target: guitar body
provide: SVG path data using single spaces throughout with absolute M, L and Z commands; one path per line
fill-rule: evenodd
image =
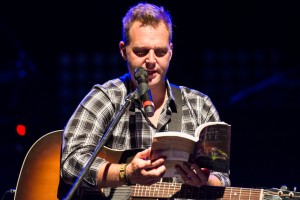
M 62 131 L 55 131 L 47 134 L 43 136 L 38 140 L 34 144 L 28 151 L 23 163 L 18 179 L 15 196 L 14 200 L 53 200 L 57 199 L 57 191 L 59 183 L 60 157 L 61 146 L 62 136 Z
M 17 184 L 14 200 L 57 200 L 58 188 L 60 185 L 60 192 L 63 193 L 59 196 L 65 197 L 70 188 L 70 186 L 60 181 L 60 159 L 62 139 L 62 130 L 57 130 L 44 135 L 34 143 L 27 153 L 22 165 Z M 80 192 L 79 197 L 73 198 L 82 200 L 87 199 L 99 199 L 100 196 L 103 199 L 119 199 L 120 196 L 124 200 L 129 199 L 129 195 L 131 191 L 129 186 L 124 190 L 122 186 L 121 188 L 111 189 L 107 188 L 103 189 L 103 193 L 100 191 L 85 189 Z M 112 163 L 122 163 L 127 162 L 132 159 L 134 155 L 143 149 L 136 149 L 124 151 L 120 150 L 113 150 L 104 146 L 98 156 Z M 118 191 L 122 191 L 121 195 Z M 104 193 L 107 197 L 103 196 Z

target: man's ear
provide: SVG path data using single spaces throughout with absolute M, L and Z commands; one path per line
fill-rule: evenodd
M 127 60 L 126 47 L 125 43 L 122 41 L 120 41 L 119 46 L 120 51 L 122 58 L 126 61 Z
M 173 55 L 173 43 L 171 43 L 170 46 L 170 54 L 169 61 L 170 61 Z

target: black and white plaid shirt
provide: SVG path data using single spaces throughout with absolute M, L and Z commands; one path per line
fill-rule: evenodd
M 107 129 L 110 123 L 123 104 L 127 96 L 131 91 L 129 73 L 123 76 L 109 81 L 101 85 L 95 85 L 82 101 L 77 108 L 65 127 L 63 139 L 62 164 L 61 174 L 69 183 L 74 182 L 84 165 L 90 157 L 99 141 Z M 106 145 L 110 148 L 124 150 L 138 148 L 147 148 L 151 146 L 152 140 L 152 136 L 157 132 L 168 131 L 168 126 L 172 113 L 176 108 L 174 95 L 168 81 L 166 81 L 168 92 L 168 99 L 160 115 L 157 127 L 154 127 L 147 118 L 138 101 L 132 102 L 117 124 L 111 136 Z M 201 124 L 210 121 L 220 121 L 219 116 L 217 111 L 208 96 L 198 91 L 190 89 L 184 86 L 180 86 L 183 101 L 182 110 L 182 119 L 181 132 L 194 135 L 196 128 Z M 83 185 L 97 187 L 97 172 L 99 168 L 105 161 L 101 158 L 97 157 L 83 181 Z M 230 186 L 230 181 L 227 173 L 213 172 L 221 181 L 224 186 Z

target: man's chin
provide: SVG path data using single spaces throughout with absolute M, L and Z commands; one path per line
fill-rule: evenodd
M 158 81 L 153 79 L 154 80 L 149 80 L 149 88 L 152 89 L 157 88 L 161 88 L 161 87 L 165 86 L 165 81 L 161 82 Z

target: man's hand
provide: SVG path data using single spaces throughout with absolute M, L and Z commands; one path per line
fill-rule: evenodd
M 155 160 L 150 161 L 152 160 L 146 159 L 150 157 L 151 148 L 149 148 L 145 150 L 136 154 L 132 161 L 127 165 L 126 172 L 127 179 L 133 184 L 150 185 L 160 181 L 160 180 L 163 176 L 166 170 L 166 167 L 162 164 L 164 164 L 165 158 L 159 158 Z
M 177 165 L 176 168 L 177 171 L 180 175 L 185 184 L 192 185 L 190 186 L 195 186 L 199 187 L 208 183 L 210 172 L 208 169 L 204 168 L 199 168 L 198 165 L 194 164 L 184 163 L 183 166 L 181 166 Z

